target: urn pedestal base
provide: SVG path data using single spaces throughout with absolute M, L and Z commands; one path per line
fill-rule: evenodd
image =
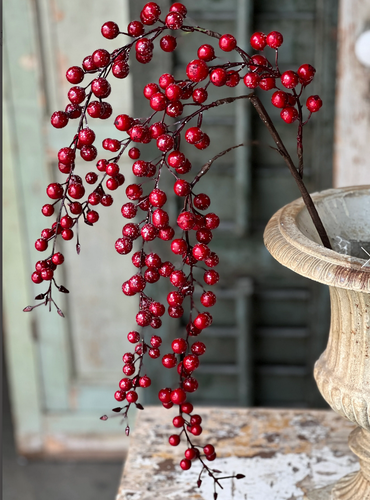
M 304 500 L 332 500 L 331 491 L 332 493 L 333 485 L 330 485 L 325 487 L 314 490 L 308 493 L 304 496 Z
M 360 468 L 359 472 L 354 472 L 343 477 L 338 482 L 327 487 L 311 491 L 305 496 L 305 500 L 370 500 L 370 433 L 362 428 L 358 427 L 349 435 L 349 446 L 352 452 L 359 458 Z
M 369 490 L 370 486 L 369 482 L 364 478 L 360 471 L 345 475 L 341 480 L 334 484 L 329 486 L 311 491 L 305 495 L 304 500 L 370 500 L 370 494 Z

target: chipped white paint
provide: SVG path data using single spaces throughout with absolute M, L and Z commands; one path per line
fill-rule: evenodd
M 299 430 L 299 435 L 302 436 L 312 443 L 316 443 L 326 439 L 329 431 L 327 427 L 318 425 L 316 422 L 312 422 L 308 421 L 306 415 L 299 414 L 290 421 L 290 425 Z
M 217 446 L 218 459 L 208 465 L 223 471 L 223 476 L 242 472 L 246 477 L 241 480 L 223 480 L 224 489 L 219 492 L 219 500 L 303 500 L 305 492 L 334 481 L 346 474 L 358 469 L 357 459 L 350 453 L 346 444 L 346 437 L 353 426 L 330 411 L 243 409 L 197 408 L 197 412 L 203 416 L 204 430 L 202 435 L 194 440 L 199 443 L 211 442 Z M 173 433 L 172 418 L 176 413 L 175 409 L 168 411 L 155 407 L 139 413 L 120 487 L 116 500 L 153 500 L 157 498 L 164 500 L 208 500 L 212 498 L 213 484 L 207 475 L 202 476 L 203 481 L 199 489 L 195 486 L 201 466 L 195 462 L 189 471 L 182 472 L 178 464 L 183 456 L 185 442 L 174 448 L 168 447 L 168 436 Z
M 303 500 L 303 493 L 302 488 L 296 485 L 303 483 L 307 475 L 311 475 L 312 480 L 318 487 L 325 486 L 328 481 L 334 482 L 349 472 L 358 470 L 358 464 L 354 457 L 346 456 L 336 456 L 327 446 L 320 450 L 314 450 L 311 456 L 305 453 L 297 454 L 286 454 L 278 453 L 272 458 L 253 457 L 249 459 L 232 457 L 220 459 L 217 464 L 217 469 L 243 473 L 246 477 L 242 480 L 228 480 L 223 482 L 224 490 L 220 496 L 222 500 L 234 500 L 238 499 L 259 500 Z M 199 491 L 205 499 L 212 489 L 212 479 L 206 476 Z M 196 472 L 190 469 L 181 477 L 182 481 L 190 484 L 195 482 L 197 478 Z

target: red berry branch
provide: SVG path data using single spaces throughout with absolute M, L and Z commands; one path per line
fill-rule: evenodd
M 189 395 L 198 389 L 198 382 L 194 375 L 206 350 L 204 342 L 194 339 L 212 324 L 212 315 L 206 310 L 216 304 L 216 294 L 207 288 L 219 282 L 219 273 L 214 269 L 220 260 L 210 248 L 213 232 L 219 225 L 219 216 L 208 211 L 211 201 L 207 194 L 198 190 L 198 184 L 217 159 L 239 146 L 232 146 L 209 160 L 189 182 L 181 177 L 192 170 L 192 165 L 181 150 L 181 140 L 202 151 L 209 146 L 211 139 L 202 129 L 203 114 L 210 109 L 229 104 L 239 99 L 249 99 L 268 129 L 279 152 L 293 175 L 324 245 L 330 248 L 330 242 L 303 181 L 303 129 L 313 114 L 321 108 L 322 102 L 318 95 L 309 96 L 305 103 L 309 114 L 304 118 L 303 92 L 314 78 L 315 68 L 305 63 L 295 71 L 279 72 L 278 51 L 284 40 L 279 32 L 253 34 L 250 41 L 252 48 L 260 52 L 267 46 L 274 50 L 274 65 L 261 53 L 250 55 L 238 45 L 234 36 L 183 24 L 188 10 L 182 3 L 174 3 L 163 20 L 158 4 L 149 1 L 142 9 L 139 21 L 131 21 L 125 33 L 111 20 L 101 27 L 103 37 L 113 40 L 120 35 L 131 38 L 130 42 L 110 52 L 100 48 L 84 59 L 81 66 L 70 67 L 65 74 L 72 86 L 68 93 L 69 103 L 64 110 L 53 113 L 50 123 L 56 128 L 64 128 L 70 120 L 79 119 L 72 142 L 58 151 L 59 171 L 67 176 L 65 183 L 50 183 L 45 191 L 52 202 L 41 207 L 43 215 L 50 218 L 56 211 L 56 219 L 50 228 L 44 229 L 34 246 L 42 253 L 52 246 L 49 256 L 37 262 L 31 278 L 34 283 L 48 283 L 47 291 L 36 296 L 41 303 L 23 309 L 27 312 L 41 305 L 55 305 L 59 314 L 64 316 L 52 297 L 53 285 L 61 292 L 69 293 L 65 287 L 57 285 L 53 274 L 65 259 L 56 247 L 58 239 L 72 240 L 76 232 L 76 248 L 79 253 L 78 224 L 82 222 L 92 226 L 100 219 L 95 207 L 112 205 L 114 199 L 109 192 L 117 190 L 126 181 L 118 163 L 125 151 L 133 161 L 132 170 L 138 181 L 126 187 L 127 200 L 121 207 L 123 218 L 136 221 L 125 223 L 114 248 L 121 256 L 132 252 L 135 240 L 141 240 L 140 249 L 133 254 L 131 260 L 137 272 L 121 286 L 125 296 L 139 295 L 139 306 L 135 321 L 139 328 L 160 329 L 166 306 L 153 298 L 148 285 L 166 277 L 174 288 L 167 295 L 167 313 L 172 318 L 184 317 L 184 300 L 189 299 L 190 305 L 184 336 L 173 340 L 170 352 L 162 351 L 162 339 L 159 334 L 147 337 L 146 330 L 128 332 L 127 339 L 136 347 L 123 355 L 123 375 L 114 396 L 117 402 L 127 404 L 112 409 L 126 421 L 126 434 L 129 435 L 128 413 L 132 403 L 141 410 L 137 389 L 150 387 L 152 381 L 144 372 L 144 357 L 161 358 L 163 367 L 178 370 L 178 386 L 160 390 L 158 397 L 164 408 L 178 407 L 179 414 L 172 421 L 177 432 L 168 437 L 170 445 L 178 446 L 183 438 L 187 447 L 179 466 L 187 471 L 195 460 L 201 463 L 198 486 L 204 471 L 214 479 L 214 486 L 222 487 L 217 469 L 211 469 L 207 463 L 216 459 L 216 452 L 213 444 L 197 445 L 192 439 L 202 433 L 202 417 L 193 412 L 193 406 L 188 400 Z M 123 114 L 116 116 L 113 122 L 117 132 L 125 134 L 123 139 L 104 138 L 102 145 L 108 157 L 98 159 L 95 171 L 87 172 L 84 180 L 74 172 L 77 151 L 85 162 L 96 161 L 95 133 L 89 126 L 90 121 L 109 119 L 114 111 L 106 100 L 112 92 L 108 77 L 123 79 L 130 73 L 129 60 L 133 53 L 139 63 L 146 64 L 152 60 L 155 40 L 159 39 L 159 47 L 165 52 L 174 52 L 177 38 L 164 32 L 177 30 L 188 33 L 197 32 L 217 40 L 218 49 L 225 53 L 236 51 L 240 58 L 237 62 L 221 62 L 213 45 L 205 43 L 198 48 L 197 58 L 189 62 L 183 79 L 177 81 L 172 74 L 161 74 L 158 82 L 145 85 L 143 94 L 152 112 L 147 118 L 136 118 Z M 272 92 L 271 104 L 281 110 L 280 117 L 288 124 L 298 122 L 297 141 L 298 169 L 294 164 L 266 110 L 255 93 L 249 91 L 257 88 Z M 174 193 L 184 201 L 175 225 L 164 208 L 168 199 L 161 181 L 165 171 L 174 177 Z M 182 260 L 178 267 L 155 252 L 146 253 L 147 243 L 157 239 L 167 242 L 173 254 Z M 213 87 L 235 88 L 240 84 L 247 93 L 215 100 L 209 98 Z M 141 147 L 155 140 L 159 156 L 149 161 L 141 159 Z M 78 86 L 89 74 L 94 76 L 85 87 Z M 200 304 L 195 300 L 195 289 L 201 289 Z M 175 237 L 176 225 L 182 234 Z M 239 479 L 244 475 L 238 474 L 232 477 Z

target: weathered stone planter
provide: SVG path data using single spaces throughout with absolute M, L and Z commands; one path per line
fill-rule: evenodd
M 333 189 L 314 194 L 313 199 L 332 242 L 345 246 L 353 255 L 345 255 L 323 247 L 301 198 L 282 208 L 270 220 L 265 230 L 264 238 L 266 247 L 277 261 L 299 274 L 311 279 L 328 285 L 330 289 L 331 305 L 331 324 L 327 348 L 315 365 L 314 375 L 320 392 L 333 410 L 359 426 L 349 436 L 349 447 L 359 458 L 361 471 L 346 476 L 333 486 L 307 493 L 307 499 L 370 500 L 370 263 L 369 258 L 360 247 L 365 245 L 369 253 L 370 231 L 370 186 L 360 186 L 347 188 Z

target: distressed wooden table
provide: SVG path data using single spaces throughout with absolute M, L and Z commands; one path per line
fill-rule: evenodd
M 355 426 L 331 411 L 305 410 L 213 408 L 197 408 L 203 419 L 204 432 L 193 441 L 200 444 L 210 442 L 217 446 L 218 459 L 207 463 L 227 474 L 244 473 L 245 479 L 221 481 L 225 490 L 219 490 L 219 500 L 303 500 L 306 492 L 316 488 L 321 488 L 334 482 L 346 474 L 359 469 L 356 457 L 351 453 L 347 445 L 348 435 Z M 144 412 L 138 412 L 135 430 L 132 434 L 129 450 L 116 500 L 211 500 L 213 496 L 213 481 L 207 476 L 203 476 L 201 488 L 195 487 L 200 468 L 200 463 L 194 463 L 190 471 L 182 471 L 178 465 L 186 448 L 185 441 L 175 448 L 168 445 L 168 437 L 177 430 L 171 426 L 172 418 L 177 414 L 176 409 L 166 410 L 160 407 L 146 407 Z M 328 491 L 318 494 L 317 499 L 330 498 Z

